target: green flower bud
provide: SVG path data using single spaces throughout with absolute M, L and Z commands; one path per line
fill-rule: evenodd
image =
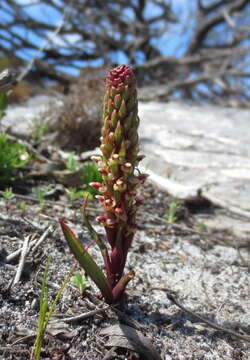
M 119 117 L 118 111 L 115 109 L 112 111 L 111 118 L 111 123 L 113 128 L 116 128 Z
M 120 145 L 122 140 L 122 127 L 120 121 L 118 121 L 114 134 L 114 138 L 115 142 L 116 145 Z
M 122 99 L 121 94 L 117 94 L 116 96 L 115 94 L 114 101 L 114 105 L 115 109 L 119 110 L 119 109 L 121 105 Z

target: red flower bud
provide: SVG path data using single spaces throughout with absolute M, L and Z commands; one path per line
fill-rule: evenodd
M 102 185 L 102 183 L 98 182 L 90 182 L 89 185 L 93 187 L 98 190 L 99 190 Z

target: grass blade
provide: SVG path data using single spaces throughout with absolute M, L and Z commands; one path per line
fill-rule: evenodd
M 40 358 L 42 342 L 43 342 L 44 334 L 46 326 L 46 320 L 48 309 L 48 293 L 47 282 L 49 266 L 51 260 L 49 257 L 45 268 L 45 269 L 42 282 L 42 286 L 40 296 L 40 307 L 38 325 L 37 331 L 37 335 L 34 347 L 34 356 L 36 360 L 39 360 Z

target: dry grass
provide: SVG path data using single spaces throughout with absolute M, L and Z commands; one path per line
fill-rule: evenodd
M 77 82 L 71 86 L 68 94 L 65 99 L 64 104 L 60 109 L 56 117 L 53 121 L 51 126 L 53 131 L 57 131 L 56 143 L 65 150 L 80 152 L 92 149 L 99 145 L 99 140 L 101 128 L 101 118 L 102 104 L 104 93 L 104 80 L 106 72 L 106 68 L 85 68 L 82 72 Z
M 13 88 L 13 89 L 9 97 L 9 102 L 12 103 L 21 103 L 27 100 L 30 96 L 32 92 L 31 88 L 27 82 L 23 81 L 19 83 Z

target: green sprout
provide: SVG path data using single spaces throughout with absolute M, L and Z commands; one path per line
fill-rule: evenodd
M 207 226 L 204 222 L 200 221 L 199 220 L 196 224 L 196 225 L 199 229 L 201 232 L 207 232 L 208 231 L 208 227 Z
M 177 198 L 173 198 L 169 206 L 169 208 L 165 215 L 164 215 L 167 219 L 168 224 L 174 224 L 178 219 L 177 215 L 176 217 L 177 212 L 181 207 L 179 200 Z
M 33 118 L 32 123 L 31 138 L 32 136 L 33 141 L 37 142 L 38 141 L 44 136 L 45 136 L 48 131 L 48 123 L 42 119 L 40 118 Z
M 139 155 L 139 149 L 138 128 L 139 124 L 136 82 L 135 76 L 131 68 L 125 65 L 120 65 L 109 72 L 106 81 L 106 89 L 103 110 L 103 123 L 100 150 L 103 155 L 91 157 L 96 163 L 102 178 L 97 181 L 91 181 L 89 185 L 96 189 L 99 193 L 96 197 L 101 203 L 103 211 L 97 219 L 104 228 L 106 234 L 105 238 L 100 236 L 91 225 L 86 214 L 87 199 L 86 198 L 83 207 L 84 222 L 91 236 L 99 248 L 103 258 L 105 273 L 97 264 L 64 220 L 59 220 L 65 238 L 73 254 L 87 274 L 94 282 L 101 292 L 106 302 L 110 304 L 120 300 L 128 283 L 134 278 L 135 274 L 133 270 L 124 272 L 128 252 L 130 248 L 137 228 L 136 213 L 142 201 L 137 195 L 137 188 L 146 181 L 147 175 L 138 171 L 138 165 L 144 156 Z
M 67 195 L 70 201 L 73 202 L 76 200 L 77 200 L 83 197 L 85 192 L 82 190 L 76 189 L 78 188 L 71 188 L 67 189 Z
M 76 155 L 75 152 L 70 152 L 68 157 L 64 160 L 64 164 L 65 164 L 67 170 L 73 172 L 77 172 L 75 171 L 79 170 L 79 160 L 78 160 Z
M 79 288 L 81 295 L 83 294 L 88 285 L 89 284 L 84 275 L 79 272 L 75 272 L 71 278 L 70 280 Z
M 44 209 L 46 205 L 46 197 L 49 191 L 50 192 L 52 187 L 53 186 L 49 185 L 48 186 L 44 188 L 40 187 L 33 188 L 32 191 L 39 204 L 39 207 L 42 209 Z
M 2 195 L 3 197 L 3 198 L 6 202 L 12 200 L 14 197 L 15 196 L 13 192 L 11 187 L 7 188 L 3 191 Z
M 39 187 L 35 188 L 33 188 L 32 191 L 39 204 L 39 207 L 42 209 L 44 209 L 46 205 L 46 201 L 45 197 L 46 195 L 46 191 L 43 189 Z
M 27 204 L 23 202 L 18 202 L 16 205 L 16 207 L 17 209 L 23 211 L 21 212 L 26 212 L 27 210 Z

